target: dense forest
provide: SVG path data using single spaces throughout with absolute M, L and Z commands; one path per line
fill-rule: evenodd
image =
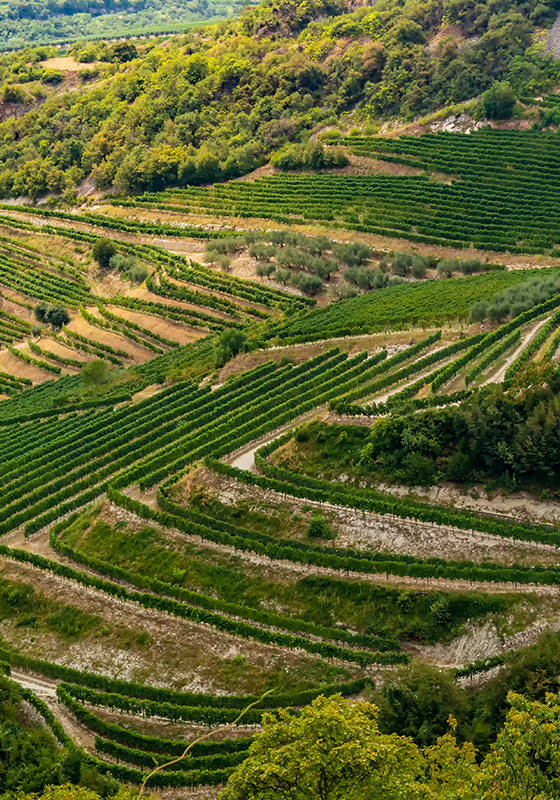
M 555 7 L 537 1 L 476 4 L 463 0 L 442 5 L 435 2 L 406 4 L 386 0 L 351 11 L 341 2 L 317 1 L 300 6 L 286 0 L 246 9 L 237 20 L 171 39 L 162 48 L 152 41 L 116 51 L 106 44 L 75 44 L 71 53 L 83 64 L 78 91 L 65 92 L 64 74 L 40 65 L 51 54 L 44 48 L 29 49 L 0 58 L 0 90 L 10 112 L 0 125 L 0 196 L 38 196 L 61 191 L 68 200 L 90 174 L 101 188 L 115 187 L 124 192 L 209 182 L 243 175 L 297 144 L 304 149 L 311 137 L 344 121 L 364 125 L 397 115 L 406 120 L 447 104 L 470 100 L 502 81 L 520 98 L 550 91 L 559 78 L 557 63 L 533 43 L 537 29 L 552 22 Z M 319 151 L 299 160 L 302 165 L 321 168 L 325 162 L 320 143 L 311 143 Z

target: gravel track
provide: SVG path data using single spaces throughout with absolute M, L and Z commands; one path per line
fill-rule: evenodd
M 504 379 L 506 372 L 509 367 L 517 358 L 521 353 L 536 336 L 541 329 L 550 319 L 546 318 L 530 326 L 528 330 L 521 338 L 519 345 L 516 348 L 507 358 L 505 362 L 498 371 L 493 374 L 491 370 L 487 374 L 480 385 L 483 386 L 492 383 L 502 383 Z
M 558 15 L 552 27 L 549 32 L 548 40 L 546 46 L 546 51 L 556 57 L 560 57 L 560 15 Z

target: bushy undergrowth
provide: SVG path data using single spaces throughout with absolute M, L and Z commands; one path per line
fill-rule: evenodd
M 294 454 L 293 450 L 275 457 L 314 476 L 321 472 L 333 476 L 349 471 L 355 477 L 365 475 L 412 485 L 431 485 L 443 480 L 465 483 L 477 481 L 492 482 L 514 489 L 520 483 L 540 487 L 555 486 L 560 465 L 560 443 L 557 435 L 560 410 L 560 374 L 551 367 L 540 374 L 540 384 L 536 383 L 533 365 L 520 374 L 508 393 L 499 385 L 489 385 L 457 405 L 406 413 L 406 405 L 376 420 L 371 428 L 313 423 L 299 432 L 301 455 Z

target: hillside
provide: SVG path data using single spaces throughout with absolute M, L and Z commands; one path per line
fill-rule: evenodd
M 99 41 L 103 39 L 116 40 L 124 37 L 183 32 L 193 25 L 197 27 L 208 20 L 227 19 L 242 10 L 243 4 L 184 0 L 172 4 L 156 0 L 138 0 L 124 4 L 114 0 L 88 4 L 77 1 L 60 3 L 52 0 L 37 0 L 30 2 L 16 1 L 0 3 L 0 50 L 16 50 L 32 45 L 63 44 L 76 41 Z M 85 61 L 92 61 L 92 49 L 85 47 L 84 51 Z
M 130 800 L 143 796 L 235 800 L 329 798 L 467 800 L 547 800 L 560 794 L 560 558 L 560 231 L 558 223 L 558 64 L 544 47 L 556 10 L 541 3 L 347 5 L 337 0 L 296 5 L 283 0 L 246 8 L 237 18 L 160 38 L 83 42 L 62 48 L 32 45 L 41 6 L 11 6 L 8 15 L 30 46 L 0 57 L 0 745 L 0 791 L 7 800 Z M 87 11 L 102 32 L 110 17 L 156 15 L 155 8 L 102 6 Z M 71 6 L 47 11 L 70 31 L 85 13 Z M 211 16 L 214 7 L 187 5 L 184 13 Z M 163 8 L 180 25 L 182 9 Z
M 68 202 L 91 175 L 100 189 L 114 187 L 120 191 L 159 190 L 169 185 L 205 184 L 250 173 L 276 153 L 280 164 L 322 168 L 332 157 L 313 144 L 305 150 L 309 137 L 343 123 L 345 131 L 396 116 L 406 120 L 477 96 L 504 80 L 519 99 L 549 93 L 558 81 L 557 63 L 533 43 L 552 20 L 552 11 L 541 3 L 504 3 L 497 14 L 482 6 L 479 14 L 457 5 L 444 13 L 438 4 L 400 6 L 387 0 L 380 0 L 373 10 L 366 6 L 350 11 L 341 5 L 308 5 L 303 13 L 290 3 L 268 4 L 244 11 L 239 20 L 169 39 L 158 46 L 157 39 L 117 48 L 101 43 L 75 44 L 70 51 L 82 66 L 73 76 L 48 66 L 55 50 L 32 48 L 0 58 L 0 88 L 4 101 L 4 121 L 0 123 L 0 196 L 39 196 L 61 193 Z M 505 97 L 492 106 L 496 115 L 510 101 Z

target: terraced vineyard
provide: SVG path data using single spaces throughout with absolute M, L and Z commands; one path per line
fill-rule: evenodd
M 281 321 L 270 326 L 266 336 L 270 339 L 275 337 L 282 343 L 310 341 L 337 336 L 353 335 L 401 327 L 440 325 L 455 320 L 468 321 L 471 308 L 477 302 L 489 299 L 499 292 L 527 279 L 531 275 L 544 273 L 539 272 L 501 271 L 463 279 L 459 282 L 431 281 L 424 283 L 410 283 L 388 288 L 381 293 L 371 292 L 342 303 L 311 311 L 291 321 Z
M 320 694 L 362 695 L 409 663 L 416 647 L 447 653 L 470 627 L 522 616 L 527 642 L 536 639 L 539 615 L 549 613 L 560 587 L 557 522 L 486 513 L 471 500 L 455 507 L 362 480 L 368 451 L 336 474 L 326 456 L 313 473 L 299 462 L 313 425 L 341 432 L 333 452 L 383 426 L 483 400 L 504 386 L 508 397 L 522 398 L 529 380 L 554 385 L 560 326 L 557 266 L 523 270 L 476 262 L 486 272 L 468 277 L 435 277 L 439 257 L 426 258 L 421 277 L 336 302 L 324 295 L 317 301 L 267 280 L 251 280 L 199 264 L 200 240 L 235 236 L 238 232 L 82 213 L 4 207 L 0 212 L 0 283 L 3 301 L 0 318 L 0 516 L 1 595 L 6 594 L 1 660 L 62 743 L 73 740 L 88 767 L 131 784 L 180 791 L 202 786 L 211 798 L 247 755 L 264 713 L 305 705 Z M 472 190 L 487 148 L 493 159 L 501 137 L 483 131 L 464 146 L 461 180 L 448 185 L 425 177 L 412 178 L 288 175 L 203 189 L 178 190 L 126 201 L 128 206 L 296 221 L 333 220 L 333 226 L 392 233 L 423 242 L 447 242 L 443 210 L 433 198 Z M 406 140 L 351 139 L 345 144 L 385 158 L 417 159 L 424 169 L 441 172 L 449 137 L 427 137 L 414 157 Z M 475 241 L 487 248 L 552 249 L 555 235 L 508 228 L 508 243 L 458 219 L 450 226 L 457 242 Z M 434 656 L 457 679 L 497 667 L 517 642 L 503 637 L 503 647 L 474 651 L 472 658 Z M 118 262 L 144 269 L 139 283 L 93 261 L 94 248 L 109 230 Z M 525 161 L 513 146 L 513 170 L 499 161 L 487 185 L 507 193 Z M 403 200 L 407 190 L 438 227 L 430 233 Z M 526 305 L 499 308 L 505 291 L 525 284 Z M 88 364 L 102 360 L 106 368 L 101 380 L 88 382 Z M 543 137 L 527 165 L 534 173 L 547 146 Z M 383 254 L 366 249 L 379 270 L 388 269 Z M 470 315 L 477 303 L 488 307 L 475 324 Z M 182 760 L 188 741 L 207 736 Z M 476 175 L 468 172 L 471 147 L 475 147 Z M 496 225 L 510 213 L 497 203 Z M 336 256 L 330 240 L 321 247 Z M 226 351 L 237 336 L 238 350 Z
M 393 138 L 353 136 L 340 141 L 355 154 L 403 165 L 427 172 L 448 175 L 452 180 L 447 184 L 428 175 L 406 176 L 275 175 L 249 183 L 237 182 L 206 188 L 177 189 L 158 194 L 146 194 L 135 200 L 115 201 L 128 207 L 149 208 L 195 214 L 202 212 L 220 216 L 265 218 L 283 222 L 318 221 L 334 227 L 434 244 L 450 244 L 457 248 L 474 246 L 484 250 L 514 253 L 556 253 L 560 244 L 560 228 L 555 219 L 558 213 L 555 187 L 558 177 L 558 140 L 553 132 L 539 132 L 482 130 L 470 135 L 443 133 Z
M 101 359 L 116 367 L 130 366 L 173 351 L 179 346 L 226 329 L 242 329 L 285 312 L 292 313 L 310 304 L 307 299 L 288 295 L 278 290 L 223 274 L 152 245 L 118 242 L 119 255 L 143 266 L 149 274 L 144 288 L 135 292 L 117 287 L 107 296 L 98 295 L 98 282 L 103 274 L 93 277 L 88 256 L 91 247 L 102 238 L 99 234 L 59 225 L 40 225 L 23 218 L 5 215 L 0 221 L 2 229 L 11 235 L 2 236 L 0 244 L 0 288 L 4 294 L 3 308 L 0 312 L 0 388 L 4 396 L 12 396 L 24 386 L 48 380 L 51 374 L 74 375 L 92 359 Z M 55 309 L 59 321 L 46 329 L 41 323 L 50 322 L 49 309 Z M 46 259 L 42 254 L 45 249 L 62 254 Z M 43 309 L 36 321 L 33 311 L 42 304 Z M 177 355 L 176 364 L 182 363 L 182 356 Z
M 121 0 L 87 4 L 73 0 L 3 0 L 0 16 L 24 48 L 0 56 L 0 800 L 512 800 L 560 797 L 560 1 L 430 4 L 263 0 L 244 9 L 213 4 L 218 17 L 177 32 L 64 41 L 64 15 L 83 30 L 107 13 L 128 14 Z M 133 0 L 146 22 L 161 0 Z M 35 46 L 52 22 L 56 43 Z

